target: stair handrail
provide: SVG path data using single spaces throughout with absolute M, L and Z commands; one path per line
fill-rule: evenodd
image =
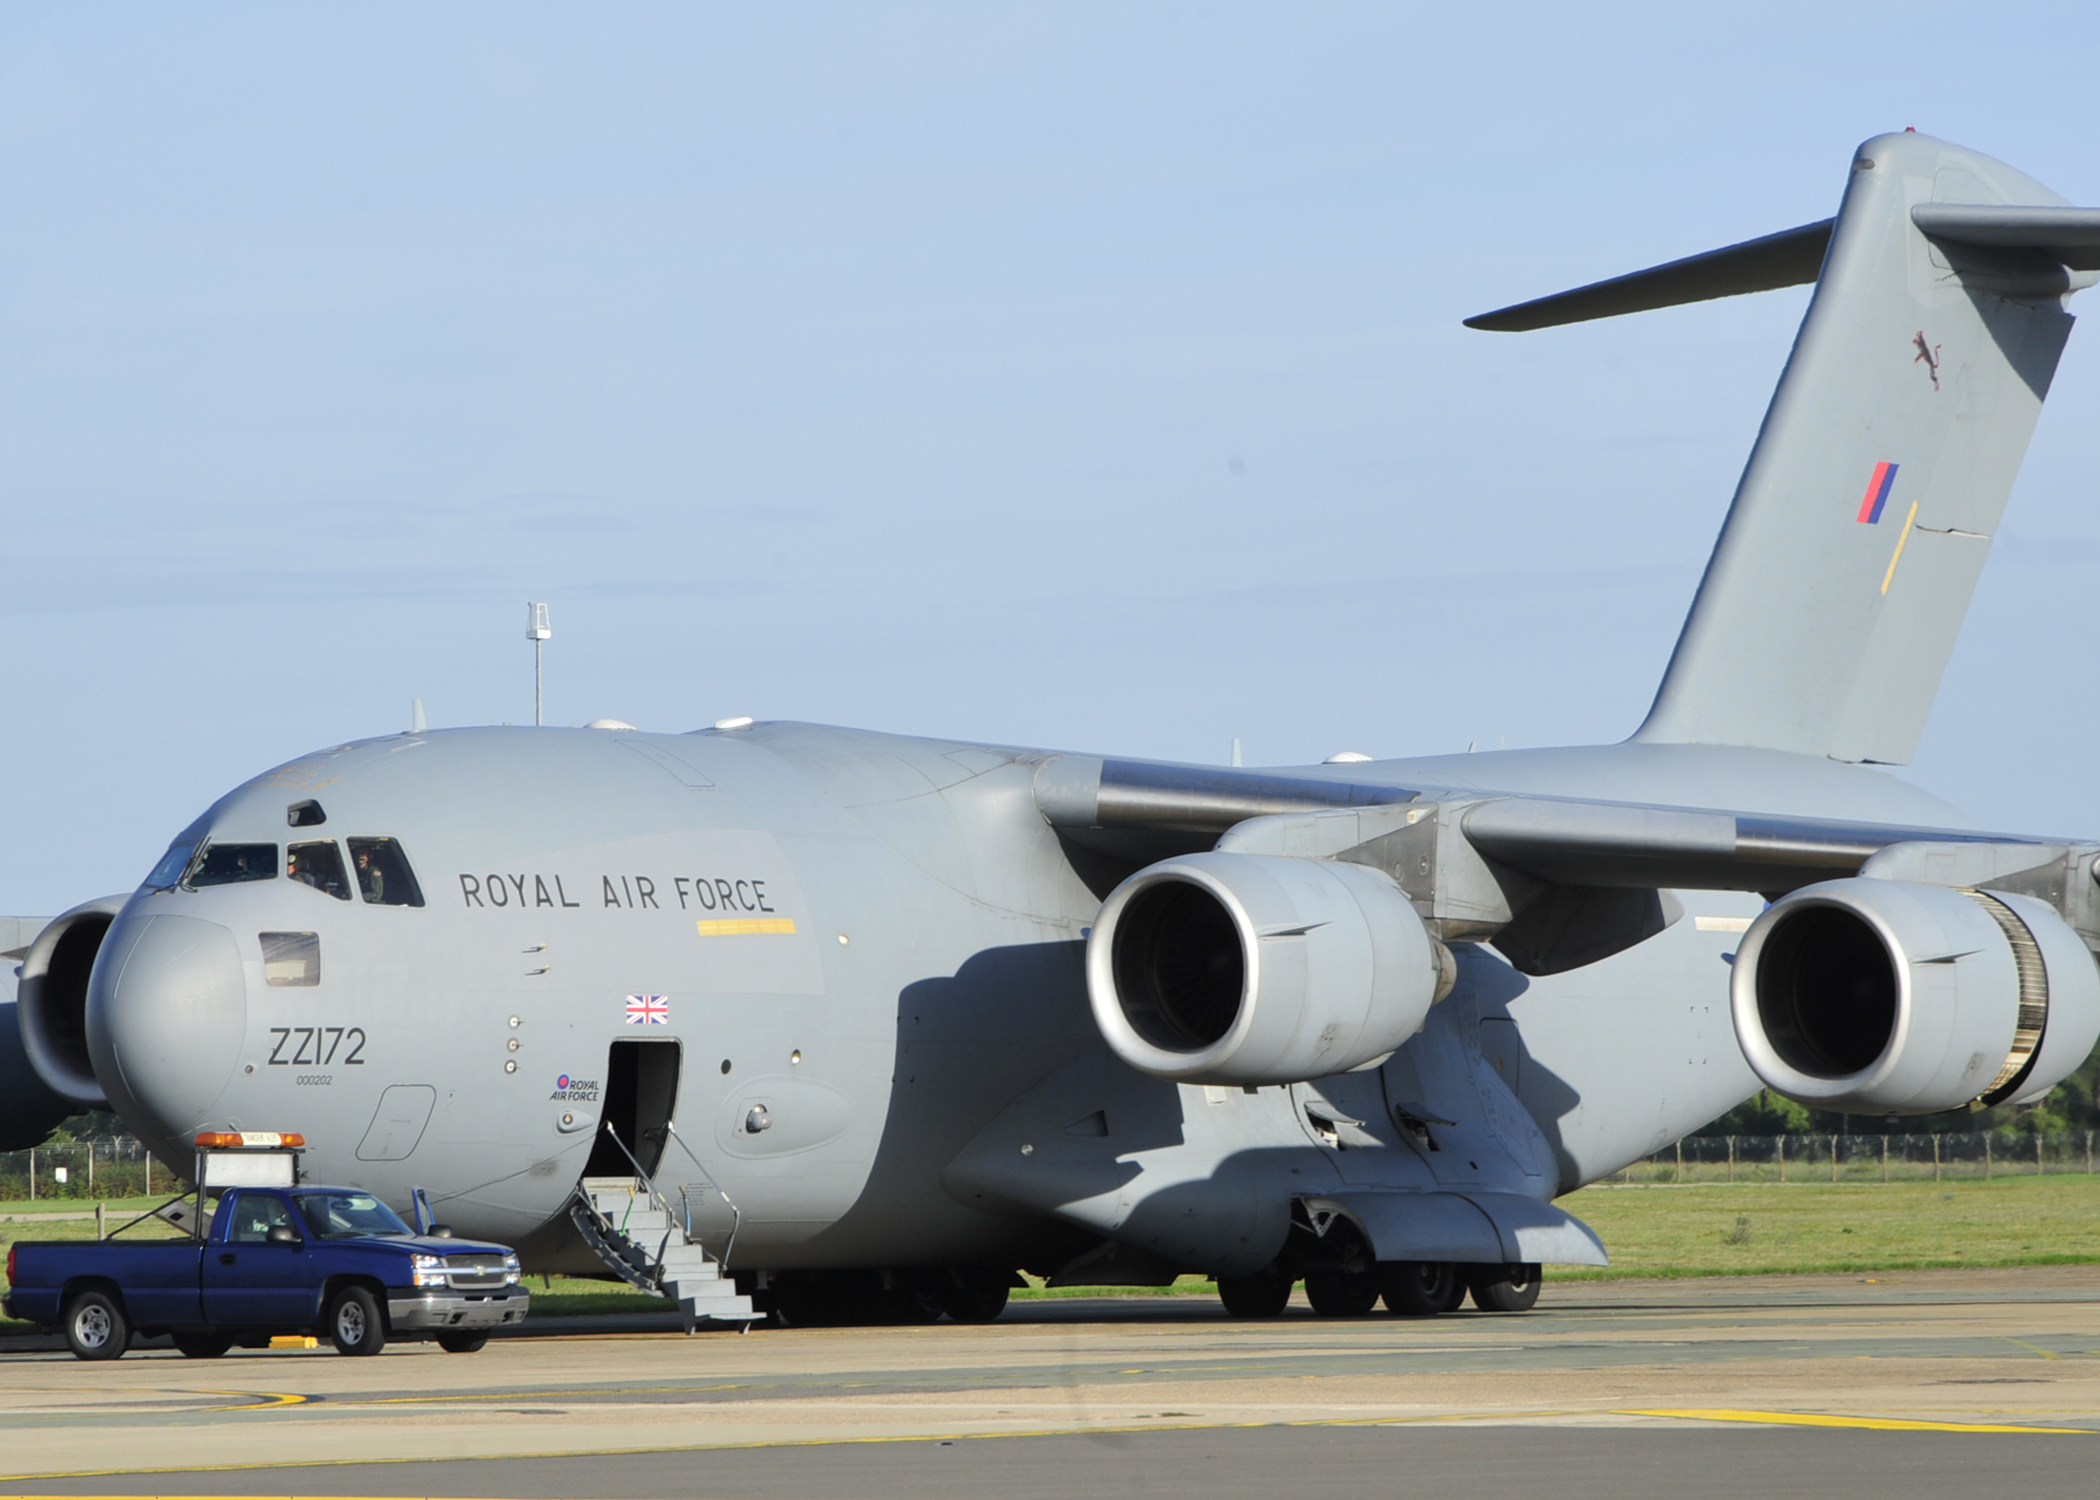
M 655 1256 L 655 1274 L 657 1282 L 661 1286 L 664 1258 L 674 1220 L 672 1209 L 657 1188 L 652 1177 L 641 1166 L 638 1160 L 618 1135 L 617 1130 L 609 1121 L 602 1127 L 634 1167 L 637 1179 L 646 1189 L 648 1200 L 663 1213 L 666 1227 Z M 686 1237 L 691 1238 L 689 1228 Z
M 732 1214 L 732 1224 L 722 1252 L 713 1257 L 725 1271 L 741 1224 L 741 1211 L 705 1165 L 685 1142 L 677 1129 L 674 1121 L 666 1121 L 667 1136 L 676 1142 L 692 1164 L 699 1170 L 707 1185 L 721 1198 Z M 693 1235 L 691 1225 L 690 1202 L 686 1200 L 684 1219 L 688 1241 L 702 1246 L 703 1253 L 707 1253 L 705 1245 Z

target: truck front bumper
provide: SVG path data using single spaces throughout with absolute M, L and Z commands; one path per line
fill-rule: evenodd
M 388 1292 L 388 1316 L 393 1331 L 400 1333 L 423 1331 L 435 1332 L 499 1327 L 521 1323 L 529 1308 L 530 1294 L 522 1285 L 484 1293 L 390 1288 Z

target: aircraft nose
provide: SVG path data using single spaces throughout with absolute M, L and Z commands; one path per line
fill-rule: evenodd
M 191 917 L 161 914 L 141 919 L 119 919 L 95 965 L 87 1002 L 87 1038 L 91 1061 L 114 1106 L 136 1128 L 181 1140 L 198 1127 L 224 1090 L 238 1060 L 247 1025 L 246 982 L 233 935 L 225 926 Z

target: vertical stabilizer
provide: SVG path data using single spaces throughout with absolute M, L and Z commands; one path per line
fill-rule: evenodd
M 1925 136 L 1882 135 L 1860 146 L 1813 298 L 1650 715 L 1636 739 L 1760 746 L 1855 761 L 1906 763 L 1913 753 L 2071 326 L 2063 295 L 2092 277 L 2072 275 L 2051 249 L 1929 239 L 1912 215 L 1920 204 L 2060 206 L 2064 200 L 2005 165 Z
M 2076 208 L 2003 163 L 1919 134 L 1880 135 L 1859 147 L 1836 219 L 1485 316 L 1473 326 L 1527 328 L 1806 280 L 1805 259 L 1828 234 L 1815 292 L 1653 707 L 1636 740 L 1757 746 L 1853 761 L 1906 762 L 1913 753 L 2073 320 L 2062 304 L 2100 265 L 2100 212 Z

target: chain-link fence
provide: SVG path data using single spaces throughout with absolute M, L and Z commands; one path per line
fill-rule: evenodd
M 1704 1183 L 1725 1182 L 1854 1183 L 1991 1178 L 2016 1175 L 2093 1173 L 2095 1165 L 2096 1132 L 2084 1131 L 2053 1134 L 2012 1133 L 1877 1134 L 1686 1137 L 1606 1180 L 1639 1183 Z
M 182 1189 L 182 1176 L 151 1156 L 137 1138 L 112 1137 L 42 1145 L 31 1150 L 0 1154 L 0 1200 L 51 1202 L 55 1208 L 63 1208 L 83 1200 L 97 1201 L 154 1195 L 173 1196 Z

